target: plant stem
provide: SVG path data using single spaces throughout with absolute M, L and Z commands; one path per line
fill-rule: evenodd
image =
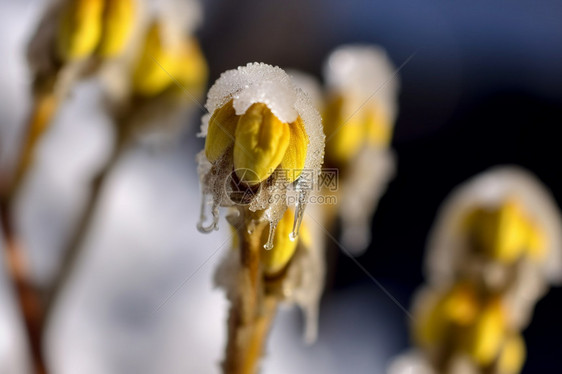
M 7 272 L 15 290 L 29 345 L 33 362 L 33 367 L 34 373 L 41 374 L 46 374 L 47 372 L 42 350 L 42 323 L 43 319 L 42 302 L 37 289 L 33 284 L 25 254 L 22 246 L 16 234 L 10 218 L 10 211 L 7 204 L 2 204 L 1 210 L 2 222 L 2 228 L 5 242 L 4 247 Z
M 248 229 L 249 223 L 245 216 L 245 222 L 238 230 L 240 241 L 240 258 L 241 264 L 238 276 L 237 291 L 236 299 L 232 301 L 228 324 L 228 340 L 226 350 L 226 357 L 223 363 L 224 374 L 254 374 L 258 372 L 259 361 L 263 354 L 271 324 L 275 316 L 278 301 L 276 297 L 271 295 L 265 295 L 263 289 L 263 276 L 260 264 L 260 257 L 262 244 L 260 240 L 262 231 L 266 228 L 266 224 L 258 224 L 249 234 Z
M 38 290 L 33 283 L 33 278 L 30 273 L 23 245 L 18 235 L 14 220 L 13 207 L 26 175 L 34 161 L 37 145 L 45 132 L 56 109 L 58 100 L 53 92 L 41 92 L 35 95 L 33 108 L 28 123 L 24 140 L 13 176 L 2 189 L 2 195 L 0 201 L 0 220 L 5 243 L 4 248 L 8 274 L 14 287 L 32 356 L 34 372 L 38 374 L 46 374 L 47 372 L 42 350 L 42 336 L 43 316 L 42 301 Z

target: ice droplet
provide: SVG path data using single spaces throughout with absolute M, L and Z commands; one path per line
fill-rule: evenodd
M 204 233 L 208 233 L 214 230 L 218 230 L 219 212 L 218 204 L 213 200 L 211 211 L 212 218 L 212 222 L 207 226 L 205 226 L 205 221 L 207 220 L 207 216 L 205 213 L 205 209 L 207 205 L 207 195 L 203 194 L 201 206 L 200 211 L 200 216 L 199 220 L 197 224 L 197 228 L 200 232 Z
M 295 213 L 293 227 L 292 231 L 289 238 L 293 241 L 297 239 L 299 234 L 300 229 L 304 215 L 305 207 L 306 209 L 307 192 L 303 189 L 299 190 L 299 195 L 297 203 L 295 209 Z
M 270 223 L 269 227 L 269 231 L 267 243 L 263 246 L 266 250 L 270 250 L 274 247 L 273 243 L 275 232 L 275 228 L 276 230 L 277 223 Z

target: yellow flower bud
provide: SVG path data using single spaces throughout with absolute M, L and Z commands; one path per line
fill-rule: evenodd
M 156 96 L 171 87 L 180 91 L 187 90 L 193 94 L 199 94 L 205 84 L 208 74 L 206 62 L 196 40 L 190 37 L 167 44 L 164 35 L 164 31 L 159 23 L 154 23 L 147 34 L 144 47 L 133 74 L 133 88 L 136 93 L 145 96 Z
M 483 366 L 489 365 L 492 361 L 496 359 L 500 350 L 506 327 L 505 312 L 499 300 L 494 300 L 485 307 L 477 318 L 474 324 L 468 331 L 466 342 L 466 348 L 469 354 L 476 363 Z
M 207 63 L 196 39 L 192 37 L 182 40 L 181 42 L 176 48 L 175 53 L 174 64 L 171 68 L 174 73 L 173 75 L 175 79 L 180 83 L 182 87 L 188 90 L 193 94 L 199 95 L 205 86 L 208 76 L 208 70 Z
M 473 322 L 478 312 L 479 307 L 477 297 L 473 288 L 467 284 L 462 284 L 462 283 L 455 286 L 445 297 L 443 301 L 443 307 L 445 316 L 453 322 L 459 325 L 467 325 Z
M 470 237 L 477 249 L 504 263 L 512 263 L 527 251 L 531 253 L 539 254 L 544 247 L 544 239 L 541 231 L 534 227 L 525 214 L 520 204 L 514 200 L 509 200 L 496 209 L 491 210 L 478 208 L 468 214 L 466 222 Z
M 168 70 L 174 63 L 174 57 L 163 45 L 161 25 L 155 22 L 150 28 L 146 36 L 144 47 L 141 55 L 133 74 L 133 88 L 136 93 L 145 96 L 154 96 L 160 93 L 173 83 L 172 72 Z
M 343 118 L 343 111 L 344 101 L 342 97 L 334 97 L 327 105 L 323 119 L 326 137 L 326 157 L 335 162 L 347 162 L 356 154 L 360 148 L 365 136 L 363 127 L 358 117 Z
M 433 345 L 446 340 L 446 335 L 451 332 L 452 326 L 465 326 L 471 324 L 474 320 L 478 312 L 479 305 L 475 294 L 473 288 L 466 284 L 459 284 L 435 301 L 435 304 L 425 308 L 421 315 L 414 320 L 414 337 L 418 343 L 425 346 L 429 345 Z
M 235 132 L 238 122 L 240 116 L 237 116 L 233 107 L 233 102 L 231 99 L 230 101 L 214 112 L 210 118 L 205 145 L 205 154 L 209 162 L 213 163 L 225 153 L 234 143 Z
M 526 355 L 526 350 L 524 341 L 520 334 L 515 334 L 507 338 L 499 357 L 497 366 L 500 374 L 517 374 L 521 372 Z
M 290 141 L 284 157 L 280 164 L 280 168 L 289 171 L 288 176 L 291 182 L 297 179 L 300 175 L 304 167 L 307 151 L 309 141 L 301 118 L 299 116 L 296 121 L 289 124 L 290 134 Z
M 294 210 L 288 208 L 279 222 L 275 230 L 275 234 L 273 242 L 273 248 L 270 250 L 262 249 L 262 263 L 266 276 L 275 276 L 285 268 L 292 258 L 297 247 L 298 240 L 291 240 L 290 235 L 292 231 L 294 219 Z M 269 226 L 263 230 L 261 240 L 262 244 L 267 243 L 269 231 Z
M 288 124 L 280 121 L 264 103 L 254 103 L 240 118 L 235 133 L 235 140 L 233 160 L 235 169 L 239 178 L 245 183 L 249 185 L 255 185 L 268 178 L 279 165 L 283 159 L 289 145 L 290 139 L 290 130 Z M 251 170 L 253 173 L 247 173 L 246 170 Z
M 327 104 L 324 121 L 326 135 L 329 140 L 326 144 L 327 150 L 327 155 L 332 161 L 339 162 L 347 162 L 354 157 L 363 146 L 380 147 L 388 147 L 392 136 L 392 127 L 389 121 L 389 117 L 381 110 L 377 110 L 372 107 L 367 107 L 359 109 L 356 113 L 351 113 L 345 116 L 345 98 L 336 96 Z
M 136 0 L 106 0 L 105 8 L 103 14 L 103 33 L 97 51 L 98 54 L 105 57 L 115 56 L 122 51 L 130 36 L 135 22 Z
M 60 57 L 64 60 L 75 60 L 87 57 L 92 54 L 100 41 L 102 30 L 102 15 L 104 7 L 104 0 L 71 0 L 63 8 L 59 26 L 57 44 Z

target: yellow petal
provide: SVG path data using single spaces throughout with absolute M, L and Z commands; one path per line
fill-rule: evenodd
M 331 161 L 335 163 L 344 163 L 348 161 L 356 155 L 365 140 L 365 128 L 359 116 L 356 117 L 344 118 L 343 113 L 344 100 L 340 97 L 335 97 L 327 104 L 324 116 L 324 125 L 326 137 L 326 157 Z
M 511 335 L 504 344 L 502 351 L 498 360 L 498 368 L 500 374 L 517 374 L 521 371 L 526 355 L 526 350 L 523 338 L 519 334 Z
M 437 344 L 446 340 L 447 336 L 452 333 L 454 326 L 464 326 L 472 324 L 477 315 L 479 306 L 478 301 L 473 288 L 466 284 L 461 283 L 455 286 L 449 291 L 437 299 L 433 301 L 433 305 L 426 306 L 421 315 L 414 318 L 414 332 L 417 343 L 425 346 Z
M 388 117 L 381 109 L 375 110 L 368 108 L 364 111 L 364 119 L 366 128 L 368 145 L 375 147 L 387 147 L 390 143 L 392 136 L 392 127 Z
M 129 39 L 135 22 L 136 0 L 107 0 L 103 14 L 103 32 L 97 52 L 102 56 L 109 57 L 119 54 L 124 48 Z
M 298 178 L 302 172 L 303 167 L 304 168 L 308 145 L 309 141 L 304 126 L 302 119 L 299 116 L 296 121 L 289 124 L 290 134 L 290 140 L 289 145 L 282 161 L 279 167 L 287 172 L 287 176 L 290 178 L 289 182 L 292 182 Z
M 175 64 L 174 56 L 163 44 L 161 27 L 158 23 L 154 23 L 150 28 L 146 36 L 144 47 L 133 74 L 133 88 L 136 94 L 147 96 L 154 96 L 162 92 L 173 83 L 172 74 L 168 69 Z
M 466 284 L 461 283 L 455 286 L 451 292 L 447 294 L 443 301 L 444 314 L 453 322 L 459 325 L 467 325 L 473 322 L 478 312 L 478 301 L 473 288 Z
M 496 209 L 491 210 L 479 208 L 473 211 L 468 215 L 467 222 L 468 227 L 473 243 L 477 249 L 482 251 L 497 260 L 506 263 L 512 263 L 516 260 L 528 249 L 530 245 L 541 245 L 536 238 L 531 237 L 532 230 L 530 222 L 526 216 L 520 204 L 514 200 L 509 200 Z
M 208 78 L 208 69 L 206 60 L 196 39 L 191 37 L 184 40 L 177 46 L 175 52 L 174 64 L 171 68 L 173 76 L 181 86 L 181 91 L 187 89 L 193 94 L 201 95 Z
M 69 2 L 63 8 L 59 25 L 57 42 L 58 50 L 60 57 L 64 60 L 75 60 L 87 57 L 92 54 L 100 41 L 102 30 L 102 15 L 104 7 L 104 0 L 74 0 Z
M 268 276 L 274 276 L 284 269 L 294 255 L 297 246 L 298 240 L 291 240 L 290 235 L 292 231 L 294 219 L 294 210 L 288 208 L 279 222 L 276 228 L 273 244 L 273 248 L 270 250 L 263 249 L 261 258 L 265 274 Z M 263 231 L 261 239 L 262 244 L 266 244 L 268 239 L 269 227 L 268 225 Z
M 205 145 L 205 154 L 210 163 L 214 163 L 217 159 L 223 155 L 225 151 L 231 147 L 234 143 L 234 138 L 239 116 L 237 116 L 233 107 L 233 101 L 231 100 L 213 113 L 209 121 L 209 125 Z
M 239 178 L 249 185 L 254 185 L 259 183 L 268 178 L 279 165 L 282 160 L 289 145 L 290 137 L 289 124 L 280 121 L 264 103 L 255 103 L 241 116 L 236 129 L 233 160 L 235 169 Z
M 487 305 L 478 317 L 474 325 L 470 329 L 468 334 L 467 347 L 468 353 L 477 364 L 484 366 L 488 365 L 497 358 L 505 332 L 506 325 L 505 316 L 502 305 L 498 300 L 494 300 Z

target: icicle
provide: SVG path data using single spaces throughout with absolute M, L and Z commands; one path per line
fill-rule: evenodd
M 293 227 L 292 231 L 290 235 L 290 239 L 294 241 L 298 238 L 299 233 L 302 222 L 304 216 L 304 212 L 306 207 L 307 191 L 303 190 L 304 189 L 299 189 L 299 195 L 297 203 L 295 210 L 295 215 Z
M 268 238 L 267 242 L 264 246 L 264 247 L 266 250 L 270 250 L 274 247 L 273 243 L 275 232 L 276 227 L 278 222 L 271 222 L 270 221 Z
M 218 230 L 219 212 L 219 208 L 217 202 L 213 199 L 212 207 L 211 209 L 212 221 L 209 226 L 205 226 L 205 222 L 207 218 L 205 213 L 205 209 L 207 204 L 207 195 L 203 193 L 200 212 L 200 216 L 199 220 L 197 224 L 197 228 L 200 232 L 204 233 L 208 233 L 214 230 Z

